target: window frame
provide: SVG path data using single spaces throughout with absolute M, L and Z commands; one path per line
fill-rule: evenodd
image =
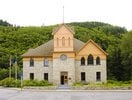
M 96 72 L 96 81 L 101 81 L 101 72 Z
M 65 37 L 62 37 L 62 46 L 65 46 Z
M 45 57 L 43 64 L 44 62 L 44 67 L 48 67 L 49 65 L 49 60 L 46 58 Z
M 96 58 L 96 65 L 101 65 L 100 61 L 100 57 L 98 55 Z
M 92 54 L 89 54 L 87 60 L 87 65 L 94 65 L 94 58 Z
M 68 46 L 71 46 L 71 42 L 70 44 L 71 40 L 69 36 L 68 41 Z
M 85 82 L 86 80 L 86 73 L 85 72 L 81 72 L 81 82 Z
M 31 79 L 29 80 L 34 80 L 34 73 L 30 73 L 29 78 Z
M 81 64 L 79 65 L 84 66 L 85 66 L 85 58 L 83 57 L 82 56 L 80 62 L 81 60 Z
M 34 67 L 34 59 L 32 58 L 31 57 L 29 63 L 30 65 L 28 66 L 33 67 Z
M 59 38 L 57 38 L 57 48 L 59 45 Z
M 44 80 L 48 81 L 49 80 L 49 76 L 48 73 L 44 73 Z

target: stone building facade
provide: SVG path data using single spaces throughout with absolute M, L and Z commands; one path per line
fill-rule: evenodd
M 46 80 L 53 83 L 57 85 L 61 85 L 66 84 L 71 85 L 75 82 L 89 82 L 93 83 L 98 82 L 106 82 L 107 77 L 106 68 L 106 59 L 107 53 L 102 49 L 92 40 L 91 39 L 86 43 L 74 38 L 74 34 L 75 34 L 73 29 L 64 24 L 63 24 L 53 30 L 52 35 L 54 36 L 53 40 L 51 40 L 48 42 L 39 46 L 39 47 L 33 49 L 29 49 L 26 53 L 22 55 L 23 57 L 23 79 L 26 80 L 33 79 L 42 80 Z

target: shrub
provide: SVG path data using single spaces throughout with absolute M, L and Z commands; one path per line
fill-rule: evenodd
M 1 83 L 1 86 L 8 87 L 20 87 L 21 85 L 21 81 L 19 80 L 16 81 L 14 78 L 7 78 L 3 79 L 0 83 Z
M 21 85 L 21 80 L 17 80 L 17 81 L 13 78 L 6 78 L 0 81 L 0 86 L 9 87 L 20 87 Z M 24 80 L 23 82 L 23 86 L 51 86 L 54 84 L 47 82 L 49 81 L 41 80 L 43 81 L 33 80 Z
M 83 83 L 81 82 L 77 82 L 73 83 L 73 86 L 83 86 Z
M 49 81 L 41 80 L 42 81 L 34 80 L 25 80 L 24 82 L 24 86 L 52 86 L 54 84 L 47 82 Z

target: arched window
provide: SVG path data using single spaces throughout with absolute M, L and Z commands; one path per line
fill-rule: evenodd
M 70 36 L 68 39 L 68 44 L 70 47 Z
M 65 46 L 65 39 L 66 38 L 62 37 L 62 46 Z
M 59 46 L 59 39 L 57 37 L 57 46 Z
M 32 57 L 30 60 L 30 65 L 31 67 L 34 66 L 34 59 Z
M 90 54 L 87 59 L 87 63 L 88 65 L 93 64 L 94 64 L 93 60 L 93 56 Z
M 85 58 L 83 56 L 81 59 L 81 65 L 85 65 Z
M 96 60 L 96 65 L 100 65 L 100 57 L 97 57 Z
M 49 62 L 48 59 L 44 59 L 44 66 L 47 67 L 48 67 Z

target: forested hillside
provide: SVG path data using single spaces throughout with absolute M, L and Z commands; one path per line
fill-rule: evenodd
M 83 22 L 79 23 L 75 22 L 73 23 L 66 23 L 69 25 L 73 26 L 75 31 L 75 38 L 76 38 L 82 41 L 86 42 L 90 39 L 92 39 L 97 43 L 109 54 L 107 58 L 108 62 L 107 63 L 107 67 L 108 79 L 112 79 L 121 81 L 128 80 L 132 80 L 132 31 L 128 32 L 125 28 L 104 23 L 98 22 Z M 10 55 L 12 55 L 12 59 L 14 59 L 17 55 L 19 69 L 23 68 L 22 67 L 22 59 L 21 55 L 31 48 L 34 48 L 48 41 L 54 37 L 51 34 L 54 27 L 54 26 L 31 27 L 20 27 L 14 26 L 6 22 L 6 24 L 5 25 L 4 21 L 0 21 L 0 80 L 4 78 L 8 77 L 9 61 Z M 12 69 L 12 76 L 14 76 L 14 69 Z

